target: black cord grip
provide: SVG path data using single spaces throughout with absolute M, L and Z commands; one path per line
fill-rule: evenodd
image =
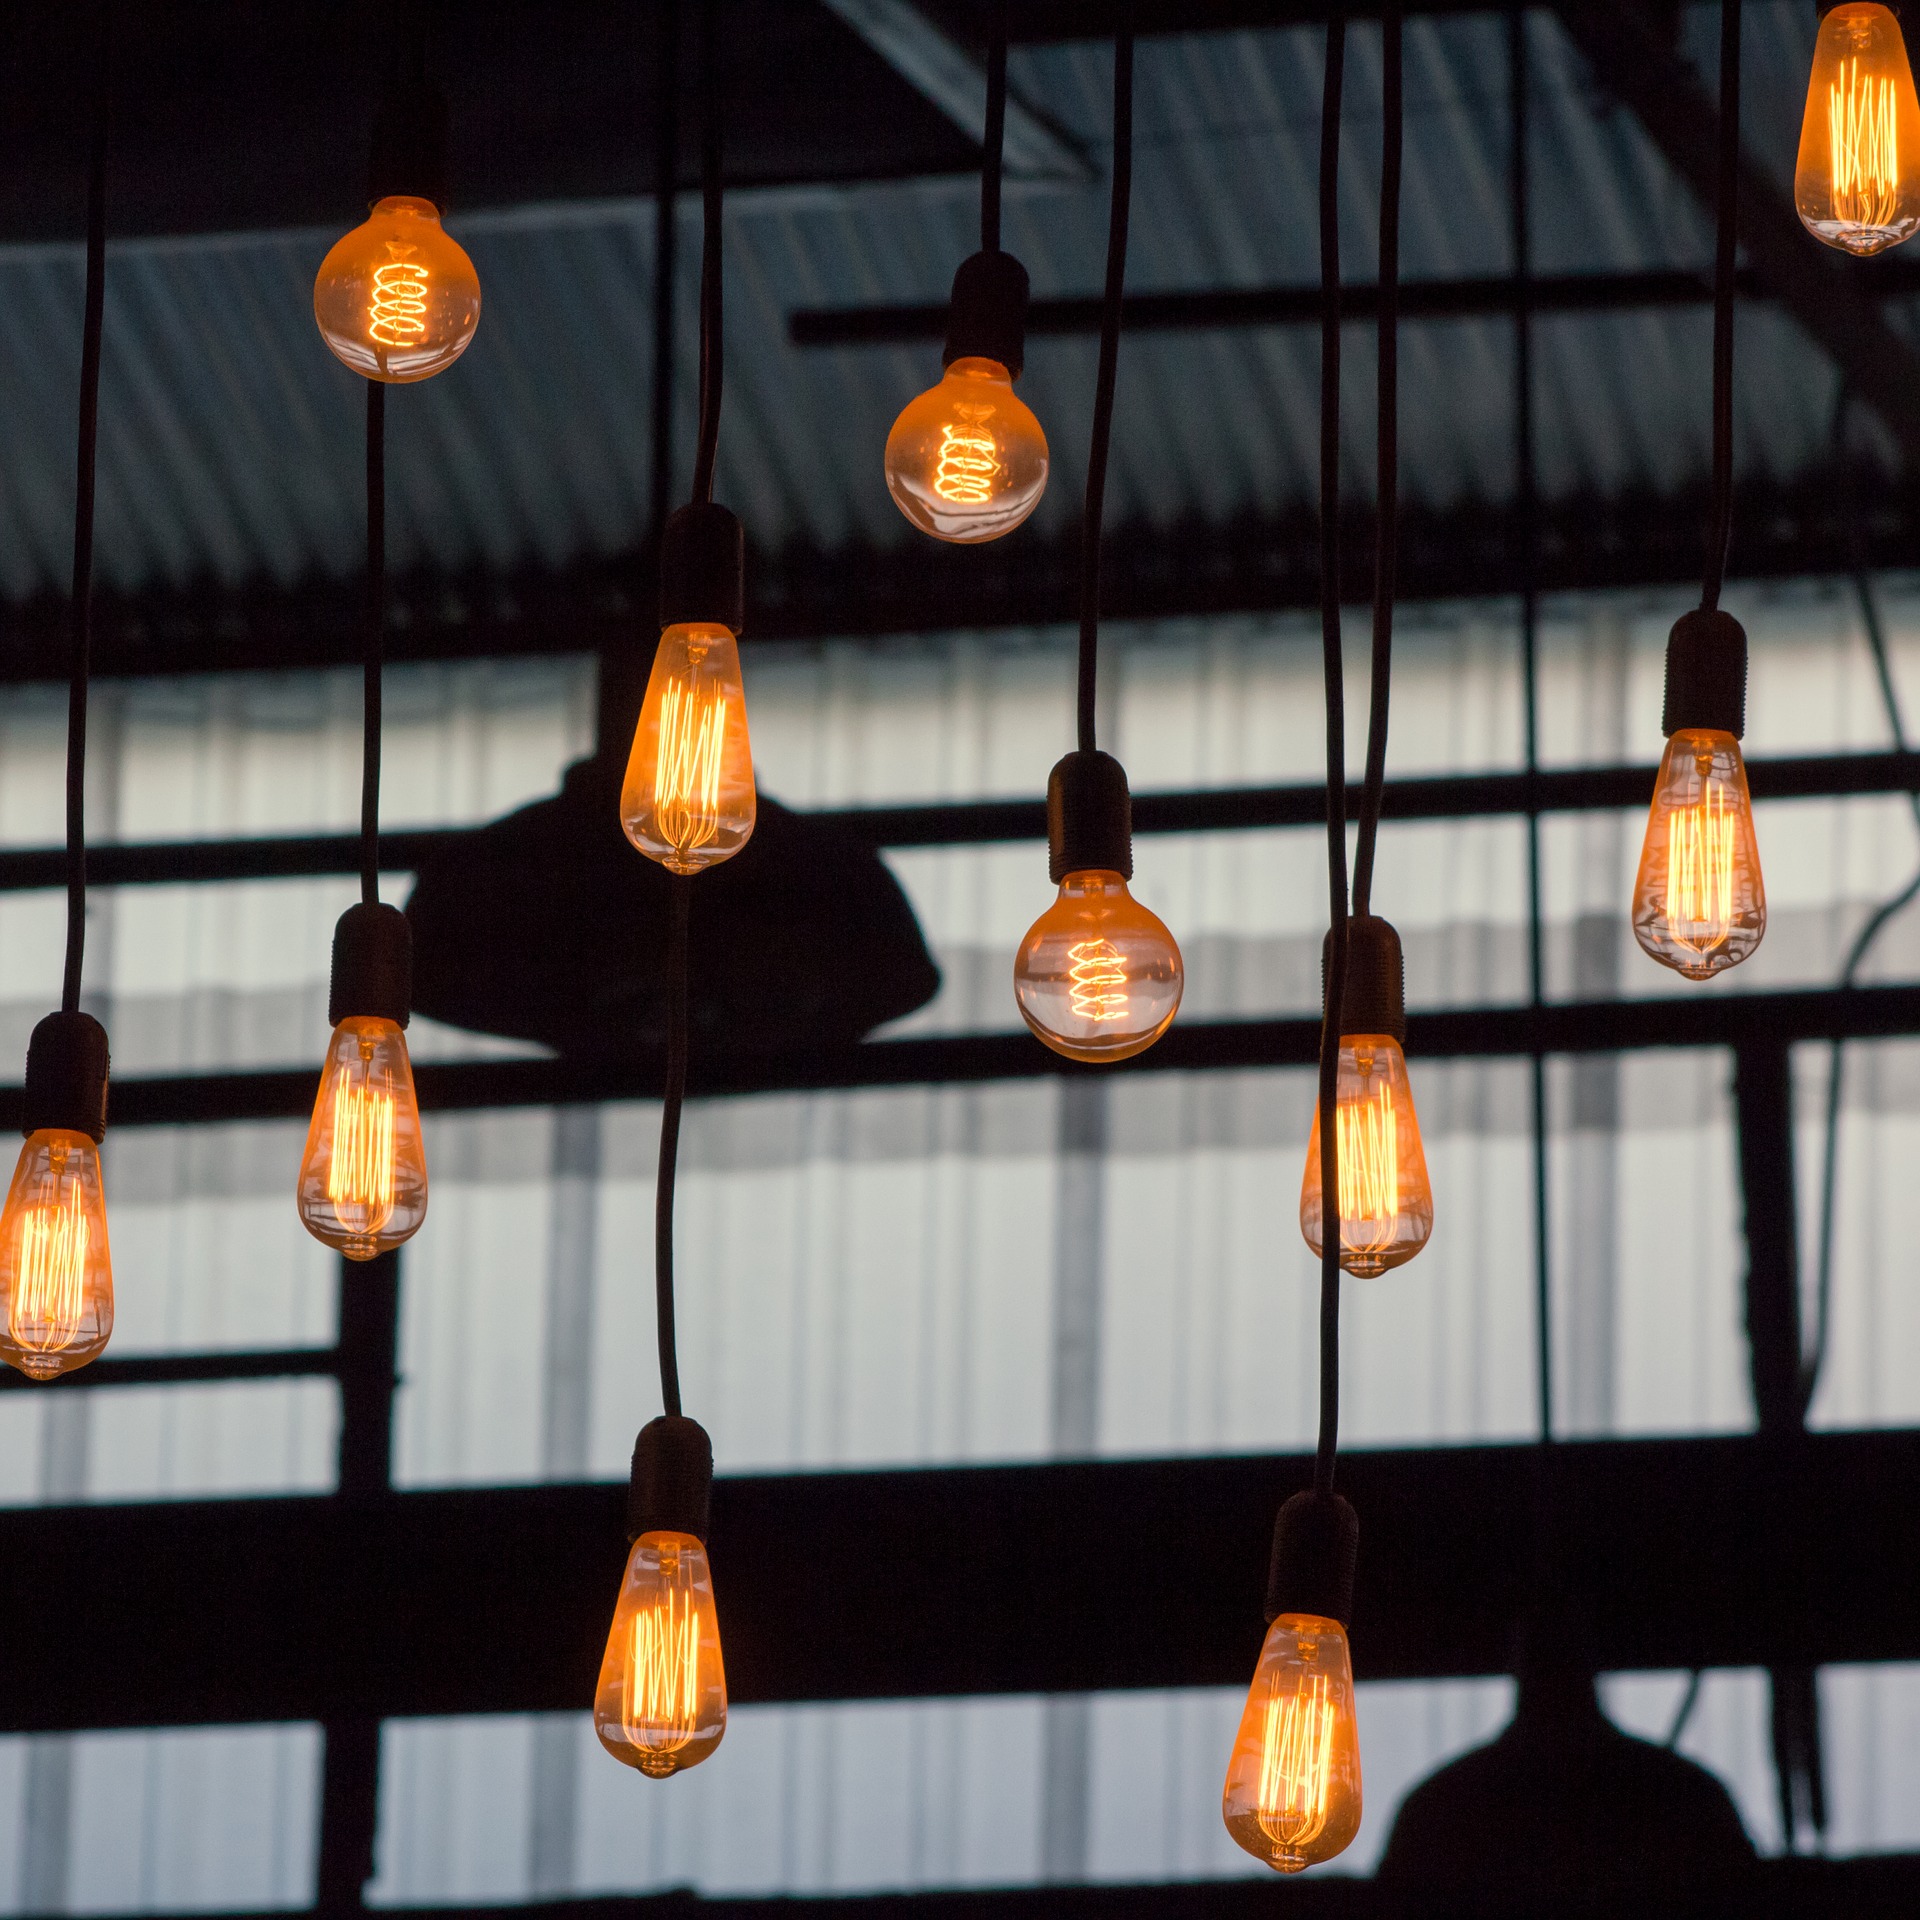
M 1406 1031 L 1403 947 L 1394 927 L 1384 919 L 1371 915 L 1349 916 L 1346 971 L 1339 1024 L 1340 1035 L 1385 1034 L 1404 1045 Z M 1323 1006 L 1331 967 L 1333 934 L 1331 928 L 1323 939 Z
M 98 1144 L 105 1134 L 109 1064 L 108 1037 L 101 1023 L 82 1011 L 60 1011 L 44 1017 L 31 1033 L 26 1066 L 22 1124 L 24 1137 L 48 1129 L 85 1133 Z
M 680 507 L 667 520 L 662 547 L 659 614 L 660 629 L 691 624 L 724 626 L 737 637 L 744 627 L 744 529 L 738 517 L 725 507 L 705 500 Z
M 1051 770 L 1048 787 L 1048 820 L 1051 880 L 1057 885 L 1072 873 L 1094 870 L 1115 872 L 1130 880 L 1132 872 L 1130 791 L 1124 769 L 1118 759 L 1095 749 L 1066 754 Z
M 1276 1519 L 1265 1614 L 1269 1624 L 1283 1613 L 1310 1614 L 1350 1626 L 1359 1534 L 1357 1515 L 1351 1505 L 1338 1494 L 1302 1491 L 1284 1503 Z
M 1748 649 L 1746 633 L 1738 621 L 1723 610 L 1708 611 L 1696 608 L 1683 615 L 1672 628 L 1667 648 L 1663 731 L 1668 737 L 1685 728 L 1726 732 L 1739 739 L 1744 733 Z
M 950 366 L 962 358 L 984 358 L 1000 363 L 1016 381 L 1023 370 L 1025 329 L 1030 299 L 1029 277 L 1022 263 L 1012 255 L 998 250 L 978 252 L 962 262 L 956 273 L 950 299 L 949 324 L 942 366 Z
M 359 903 L 348 909 L 337 922 L 333 943 L 329 1014 L 330 1026 L 350 1017 L 384 1018 L 404 1029 L 410 1020 L 412 972 L 412 939 L 410 926 L 401 910 L 385 903 Z
M 639 1433 L 633 1451 L 627 1513 L 629 1542 L 649 1532 L 675 1532 L 689 1535 L 705 1544 L 709 1529 L 713 1461 L 710 1437 L 698 1422 L 680 1415 L 662 1415 L 649 1422 Z

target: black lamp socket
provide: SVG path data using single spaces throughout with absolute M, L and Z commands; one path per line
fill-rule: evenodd
M 950 298 L 949 325 L 942 365 L 949 367 L 962 358 L 983 358 L 1000 363 L 1016 381 L 1023 370 L 1025 329 L 1030 301 L 1029 277 L 1020 260 L 1003 251 L 982 251 L 964 260 L 956 273 Z
M 627 1512 L 629 1543 L 650 1532 L 678 1532 L 705 1543 L 709 1529 L 713 1459 L 710 1438 L 700 1423 L 680 1415 L 661 1415 L 640 1431 L 633 1450 Z
M 1340 1035 L 1385 1034 L 1404 1045 L 1406 1029 L 1403 949 L 1396 931 L 1386 920 L 1370 915 L 1348 918 L 1346 969 L 1339 1023 Z M 1333 934 L 1330 928 L 1323 941 L 1323 1009 L 1331 972 Z
M 449 111 L 444 95 L 421 79 L 397 80 L 382 93 L 375 110 L 368 179 L 369 207 L 386 198 L 403 196 L 426 200 L 443 212 L 447 204 Z
M 333 944 L 328 1022 L 335 1026 L 348 1017 L 384 1018 L 404 1029 L 411 1019 L 412 941 L 410 926 L 401 910 L 385 903 L 369 904 L 362 902 L 348 909 L 337 922 Z
M 1702 729 L 1728 733 L 1737 739 L 1743 736 L 1748 658 L 1747 637 L 1739 622 L 1723 610 L 1694 609 L 1683 615 L 1672 628 L 1667 646 L 1663 731 L 1668 737 L 1684 729 Z
M 84 1133 L 98 1144 L 106 1131 L 109 1054 L 106 1031 L 94 1017 L 79 1011 L 60 1011 L 44 1017 L 31 1033 L 26 1065 L 22 1125 L 23 1136 L 49 1129 Z
M 1056 885 L 1072 873 L 1092 870 L 1117 872 L 1124 880 L 1132 877 L 1130 793 L 1124 767 L 1113 757 L 1097 750 L 1072 752 L 1057 762 L 1050 773 L 1047 799 L 1051 878 Z
M 1274 1531 L 1265 1616 L 1269 1623 L 1284 1613 L 1306 1614 L 1334 1620 L 1345 1629 L 1351 1620 L 1359 1534 L 1357 1514 L 1344 1497 L 1309 1490 L 1292 1496 L 1279 1510 Z
M 738 637 L 744 626 L 744 528 L 736 515 L 713 502 L 695 502 L 679 508 L 669 517 L 664 530 L 661 557 L 659 623 L 661 630 L 678 625 L 720 625 Z

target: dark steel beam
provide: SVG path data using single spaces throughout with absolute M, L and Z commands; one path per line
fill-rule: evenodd
M 15 1511 L 0 1518 L 0 1731 L 579 1709 L 588 1703 L 625 1551 L 624 1486 L 602 1485 Z M 715 1486 L 711 1549 L 732 1699 L 748 1703 L 1245 1684 L 1263 1635 L 1261 1600 L 1276 1504 L 1311 1477 L 1306 1458 L 1236 1458 L 722 1478 Z M 1788 1447 L 1755 1437 L 1564 1444 L 1558 1451 L 1566 1566 L 1588 1603 L 1602 1670 L 1910 1660 L 1919 1657 L 1920 1431 L 1812 1435 Z M 1361 1515 L 1362 1545 L 1353 1627 L 1356 1670 L 1363 1680 L 1502 1673 L 1527 1585 L 1534 1451 L 1525 1446 L 1346 1454 L 1341 1486 Z M 86 1661 L 48 1661 L 37 1649 L 85 1646 Z M 103 1569 L 136 1569 L 137 1604 Z
M 39 1383 L 11 1370 L 0 1371 L 0 1391 L 61 1392 L 81 1389 L 173 1386 L 234 1381 L 335 1376 L 339 1369 L 338 1354 L 334 1348 L 294 1348 L 101 1358 L 77 1372 Z
M 1739 229 L 1744 250 L 1756 276 L 1839 366 L 1852 390 L 1880 416 L 1911 460 L 1920 459 L 1920 354 L 1882 315 L 1847 261 L 1813 240 L 1769 170 L 1748 155 L 1741 161 Z M 1716 104 L 1674 43 L 1674 9 L 1618 0 L 1611 7 L 1559 4 L 1554 12 L 1603 88 L 1632 112 L 1678 177 L 1706 210 L 1715 206 L 1719 117 Z

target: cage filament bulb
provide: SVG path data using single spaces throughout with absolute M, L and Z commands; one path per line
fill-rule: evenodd
M 594 1708 L 596 1734 L 612 1756 L 656 1779 L 699 1765 L 718 1746 L 725 1729 L 727 1692 L 706 1550 L 696 1537 L 675 1531 L 657 1530 L 644 1533 L 633 1545 L 602 1664 Z
M 1818 31 L 1795 174 L 1795 201 L 1803 224 L 1826 245 L 1867 256 L 1906 241 L 1920 225 L 1920 109 L 1898 19 L 1889 7 L 1866 0 L 1848 0 L 1825 11 Z
M 33 1134 L 24 1142 L 0 1223 L 0 1295 L 6 1303 L 0 1357 L 33 1379 L 48 1379 L 81 1366 L 104 1349 L 112 1330 L 114 1311 L 110 1254 L 97 1144 L 85 1133 L 49 1127 Z
M 1404 1052 L 1391 1034 L 1342 1034 L 1339 1055 L 1336 1125 L 1342 1269 L 1356 1276 L 1374 1276 L 1412 1259 L 1431 1238 L 1434 1204 Z M 1316 1109 L 1301 1190 L 1300 1215 L 1303 1237 L 1317 1256 L 1322 1247 L 1323 1178 L 1320 1145 L 1320 1115 Z
M 625 834 L 641 852 L 677 873 L 691 874 L 731 857 L 749 840 L 756 819 L 756 797 L 743 681 L 735 635 L 724 625 L 704 623 L 671 626 L 661 635 L 620 795 Z
M 1670 735 L 1656 784 L 1635 885 L 1632 919 L 1636 940 L 1651 957 L 1691 979 L 1705 979 L 1744 960 L 1759 944 L 1766 925 L 1765 897 L 1748 786 L 1739 742 L 1730 732 L 1683 727 Z
M 368 220 L 338 241 L 322 263 L 314 287 L 314 317 L 331 351 L 357 374 L 385 383 L 411 383 L 439 373 L 463 353 L 473 337 L 480 310 L 480 283 L 469 256 L 444 230 L 437 205 L 415 195 L 389 195 L 377 201 Z
M 368 1260 L 404 1242 L 419 1228 L 427 1207 L 427 1176 L 419 1114 L 405 1038 L 396 1021 L 371 1016 L 348 1016 L 334 1030 L 312 1116 L 298 1186 L 298 1211 L 308 1231 L 352 1260 Z

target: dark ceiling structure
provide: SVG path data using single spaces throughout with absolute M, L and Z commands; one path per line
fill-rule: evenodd
M 338 1383 L 338 1490 L 324 1497 L 0 1513 L 0 1732 L 315 1719 L 326 1727 L 316 1911 L 361 1913 L 376 1840 L 380 1721 L 417 1714 L 563 1712 L 587 1701 L 621 1548 L 620 1493 L 600 1485 L 403 1494 L 392 1486 L 401 1260 L 356 1271 L 332 1347 L 106 1359 L 51 1391 L 305 1376 Z M 988 8 L 975 0 L 722 0 L 732 239 L 762 292 L 732 315 L 739 503 L 749 528 L 749 645 L 1062 622 L 1075 606 L 1078 470 L 1105 156 L 1070 83 L 1124 0 L 1028 0 L 1016 5 L 1008 216 L 1058 240 L 1035 248 L 1034 382 L 1059 394 L 1061 480 L 1030 530 L 981 553 L 909 545 L 873 485 L 872 419 L 808 470 L 791 452 L 854 384 L 932 361 L 953 254 L 942 234 L 898 271 L 868 261 L 878 223 L 963 222 L 981 144 L 970 91 Z M 1402 597 L 1503 599 L 1694 578 L 1707 508 L 1703 461 L 1637 458 L 1702 361 L 1716 116 L 1685 9 L 1638 0 L 1533 7 L 1409 6 L 1444 59 L 1484 69 L 1455 125 L 1415 124 L 1408 141 L 1476 145 L 1501 180 L 1524 139 L 1544 207 L 1451 208 L 1409 239 L 1402 317 L 1447 374 L 1407 397 Z M 322 416 L 339 400 L 300 311 L 262 313 L 257 292 L 352 214 L 386 9 L 285 0 L 160 0 L 127 9 L 111 203 L 122 339 L 149 324 L 151 358 L 108 367 L 95 671 L 131 677 L 341 665 L 355 658 L 359 555 L 339 529 L 353 445 Z M 434 62 L 454 109 L 455 216 L 472 213 L 491 317 L 525 295 L 546 346 L 479 334 L 465 391 L 396 402 L 402 547 L 388 652 L 395 660 L 631 653 L 647 604 L 646 263 L 636 263 L 653 147 L 650 8 L 588 0 L 490 0 L 437 12 Z M 1479 1059 L 1724 1048 L 1734 1061 L 1754 1430 L 1732 1438 L 1589 1442 L 1554 1449 L 1566 1562 L 1588 1603 L 1599 1670 L 1920 1660 L 1920 1435 L 1811 1433 L 1784 1380 L 1802 1349 L 1790 1047 L 1805 1041 L 1920 1034 L 1920 986 L 1416 1010 L 1409 1053 Z M 1290 1457 L 722 1479 L 714 1519 L 735 1698 L 786 1702 L 1238 1685 L 1260 1644 L 1260 1576 L 1275 1497 L 1307 1477 Z M 1121 389 L 1147 427 L 1119 429 L 1105 596 L 1111 617 L 1304 609 L 1317 599 L 1319 535 L 1285 404 L 1315 351 L 1309 261 L 1266 179 L 1219 189 L 1250 242 L 1232 279 L 1180 271 L 1145 195 Z M 1920 268 L 1898 256 L 1863 270 L 1807 243 L 1776 158 L 1781 118 L 1760 86 L 1742 191 L 1743 454 L 1730 572 L 1788 578 L 1911 566 L 1920 536 Z M 1533 1535 L 1460 1521 L 1461 1514 L 1536 1514 L 1532 1447 L 1355 1453 L 1342 1475 L 1367 1528 L 1354 1636 L 1362 1680 L 1506 1673 Z M 83 9 L 21 0 L 0 30 L 0 301 L 81 232 Z M 750 1048 L 696 1054 L 694 1094 L 1007 1081 L 1077 1072 L 1022 1034 L 873 1039 L 844 1007 L 787 1007 Z M 609 995 L 630 1045 L 610 1048 L 553 993 L 516 1030 L 554 1055 L 421 1066 L 428 1112 L 654 1098 L 662 1073 L 649 967 L 629 955 Z M 810 1903 L 869 1916 L 1502 1913 L 1496 1884 L 1472 1899 L 1321 1880 L 1298 1887 L 1068 1888 Z M 70 483 L 65 389 L 19 420 L 16 528 L 0 557 L 0 679 L 57 678 L 66 602 L 45 536 Z M 843 901 L 888 889 L 880 849 L 1040 840 L 1040 799 L 791 817 L 839 863 L 807 934 L 825 950 Z M 1390 782 L 1388 819 L 1524 817 L 1642 806 L 1648 770 L 1635 766 Z M 104 887 L 354 872 L 347 837 L 100 847 L 92 875 Z M 1328 11 L 1291 0 L 1137 0 L 1144 88 L 1161 55 L 1192 83 L 1230 34 L 1265 58 Z M 1916 1912 L 1920 1858 L 1822 1862 L 1785 1856 L 1724 1895 L 1740 1915 Z M 198 1125 L 305 1115 L 312 1075 L 265 1071 L 116 1080 L 116 1127 Z M 1567 259 L 1524 236 L 1580 223 L 1566 127 L 1578 121 L 1599 170 L 1658 180 L 1688 230 Z M 387 838 L 387 857 L 464 941 L 474 873 L 503 872 L 525 823 Z M 1180 1025 L 1138 1068 L 1199 1073 L 1312 1061 L 1319 1022 L 1274 1018 Z M 1139 832 L 1227 832 L 1320 820 L 1317 788 L 1138 795 Z M 1920 793 L 1920 756 L 1897 752 L 1755 762 L 1756 798 Z M 1237 382 L 1268 409 L 1213 479 L 1149 444 L 1160 423 Z M 1541 342 L 1539 487 L 1511 442 L 1521 408 L 1505 376 L 1470 379 L 1464 341 L 1509 343 L 1522 326 Z M 525 489 L 436 486 L 405 444 L 453 445 L 457 428 Z M 1505 59 L 1515 12 L 1563 78 L 1516 131 Z M 577 1920 L 641 1911 L 771 1914 L 777 1903 L 671 1897 L 528 1907 Z M 1129 1556 L 1124 1607 L 1113 1605 L 1115 1551 L 1176 1533 L 1240 1581 L 1192 1582 L 1172 1557 Z M 892 958 L 902 1013 L 932 992 L 931 963 L 895 887 Z M 307 499 L 247 497 L 282 439 L 329 479 Z M 658 903 L 634 899 L 593 930 L 601 955 L 654 952 Z M 1344 534 L 1350 600 L 1368 592 L 1373 515 L 1364 474 Z M 1685 342 L 1675 388 L 1619 374 L 1652 328 Z M 52 850 L 0 851 L 0 890 L 57 885 Z M 422 1008 L 495 1033 L 518 978 L 485 995 Z M 853 1545 L 873 1575 L 849 1600 L 821 1543 Z M 543 310 L 536 231 L 578 286 Z M 25 391 L 29 349 L 0 328 L 0 390 Z M 1378 309 L 1370 262 L 1354 265 L 1347 318 L 1366 327 Z M 84 1668 L 10 1657 L 67 1636 L 91 1649 Z M 166 341 L 197 311 L 205 358 L 169 361 Z M 162 388 L 182 419 L 165 443 L 143 427 Z M 1644 1915 L 1721 1908 L 1647 1887 Z M 557 398 L 515 409 L 529 367 L 552 374 Z M 1274 125 L 1310 143 L 1299 100 L 1283 96 Z M 1803 51 L 1790 39 L 1755 56 L 1790 74 Z M 1826 430 L 1845 397 L 1854 441 Z

